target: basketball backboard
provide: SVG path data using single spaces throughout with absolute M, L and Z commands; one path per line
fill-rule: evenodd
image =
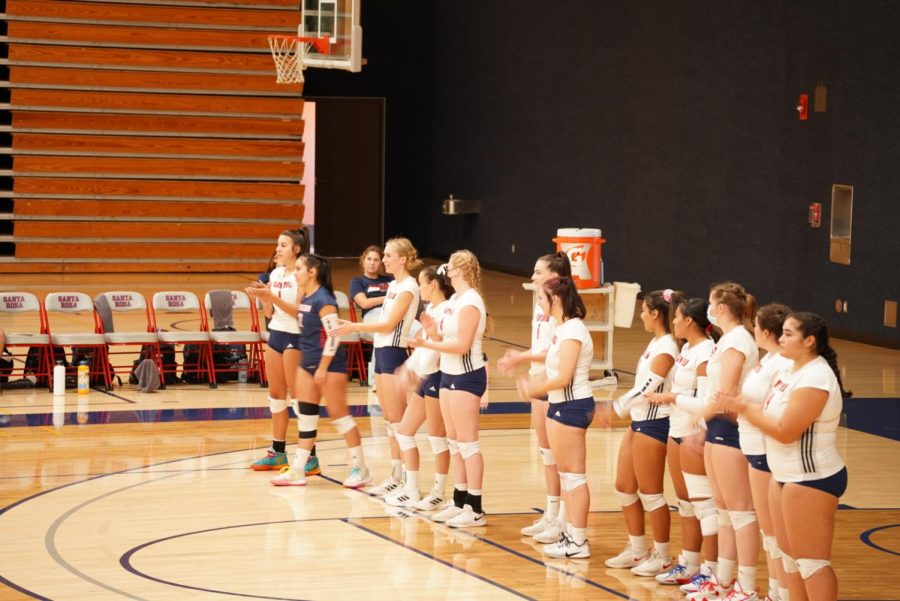
M 326 54 L 313 47 L 309 48 L 303 60 L 307 67 L 344 69 L 353 72 L 360 72 L 362 65 L 362 29 L 360 25 L 360 0 L 302 0 L 301 19 L 298 29 L 298 36 L 321 38 L 329 36 L 330 52 Z

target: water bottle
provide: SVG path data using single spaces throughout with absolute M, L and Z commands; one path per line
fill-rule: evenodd
M 53 370 L 53 395 L 65 395 L 66 379 L 66 369 L 62 360 L 57 360 Z
M 90 369 L 87 362 L 82 362 L 78 365 L 77 372 L 77 393 L 80 395 L 84 395 L 88 394 L 90 389 L 89 385 L 90 373 Z
M 248 363 L 246 359 L 241 359 L 238 364 L 238 383 L 246 383 L 248 380 Z

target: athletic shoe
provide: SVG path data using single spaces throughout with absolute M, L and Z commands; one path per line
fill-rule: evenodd
M 431 516 L 432 521 L 440 523 L 444 523 L 453 518 L 463 511 L 463 509 L 456 506 L 452 501 L 449 501 L 442 510 Z
M 250 467 L 255 471 L 280 470 L 289 463 L 288 462 L 286 453 L 279 453 L 270 448 L 267 451 L 266 457 L 259 459 L 252 463 Z
M 667 572 L 670 570 L 673 564 L 671 557 L 659 555 L 655 549 L 652 553 L 642 562 L 636 566 L 632 567 L 630 571 L 637 576 L 641 576 L 654 577 L 659 574 Z
M 418 490 L 411 494 L 404 489 L 399 489 L 384 496 L 383 499 L 386 504 L 390 506 L 396 507 L 413 508 L 421 499 L 419 492 Z
M 589 545 L 587 540 L 580 544 L 576 543 L 565 534 L 563 534 L 558 542 L 544 546 L 541 553 L 549 557 L 556 558 L 577 559 L 590 557 L 590 552 Z
M 375 496 L 382 497 L 400 488 L 402 484 L 401 480 L 395 479 L 391 477 L 385 480 L 379 485 L 366 491 Z
M 279 475 L 271 479 L 271 483 L 276 486 L 303 486 L 307 484 L 305 474 L 298 470 L 294 470 L 291 466 L 283 466 Z
M 744 591 L 738 582 L 735 582 L 734 586 L 730 592 L 724 596 L 724 601 L 758 601 L 759 597 L 755 589 L 748 592 Z
M 423 511 L 430 511 L 438 509 L 446 501 L 441 493 L 433 491 L 430 494 L 413 506 L 416 510 Z
M 318 458 L 317 456 L 310 456 L 307 460 L 304 467 L 305 475 L 308 476 L 318 475 L 321 474 L 321 470 Z
M 631 550 L 630 545 L 626 545 L 625 549 L 621 553 L 614 557 L 605 560 L 605 564 L 607 567 L 619 569 L 632 568 L 638 565 L 648 558 L 648 555 L 637 557 Z
M 723 588 L 718 585 L 714 577 L 711 577 L 701 584 L 698 591 L 687 595 L 686 601 L 723 601 L 729 592 L 731 587 Z
M 689 571 L 687 567 L 683 563 L 683 558 L 680 554 L 678 564 L 673 565 L 667 573 L 663 573 L 657 574 L 655 578 L 658 583 L 665 585 L 680 585 L 690 583 L 693 576 L 698 572 Z
M 520 530 L 521 534 L 528 536 L 534 536 L 541 533 L 548 528 L 551 523 L 556 520 L 549 520 L 543 516 L 538 520 L 537 520 L 530 525 L 525 527 Z
M 470 505 L 466 504 L 462 510 L 455 516 L 447 520 L 444 524 L 452 528 L 463 528 L 485 526 L 487 523 L 485 513 L 476 514 Z
M 353 466 L 350 471 L 347 478 L 343 481 L 343 486 L 348 488 L 357 489 L 364 486 L 372 481 L 372 477 L 368 469 L 358 466 Z
M 549 524 L 546 529 L 534 536 L 534 540 L 539 543 L 544 543 L 546 544 L 559 542 L 564 533 L 564 529 L 558 520 L 552 520 Z
M 691 578 L 690 582 L 679 587 L 679 590 L 683 593 L 687 594 L 699 591 L 701 586 L 707 581 L 710 580 L 710 575 L 704 572 L 703 570 L 705 566 L 703 566 L 700 571 Z

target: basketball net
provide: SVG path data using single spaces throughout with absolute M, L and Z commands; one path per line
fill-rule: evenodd
M 316 38 L 299 36 L 269 35 L 268 41 L 277 72 L 276 83 L 283 84 L 304 83 L 304 71 L 307 67 L 304 59 L 313 45 L 324 54 L 330 51 L 328 37 Z

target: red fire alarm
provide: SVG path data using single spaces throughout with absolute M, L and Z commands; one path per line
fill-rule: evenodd
M 799 115 L 799 119 L 803 121 L 808 120 L 808 107 L 809 101 L 808 94 L 801 94 L 799 98 L 798 104 L 796 108 Z
M 810 227 L 815 228 L 820 228 L 821 226 L 822 204 L 817 202 L 809 204 L 809 208 L 808 219 Z

